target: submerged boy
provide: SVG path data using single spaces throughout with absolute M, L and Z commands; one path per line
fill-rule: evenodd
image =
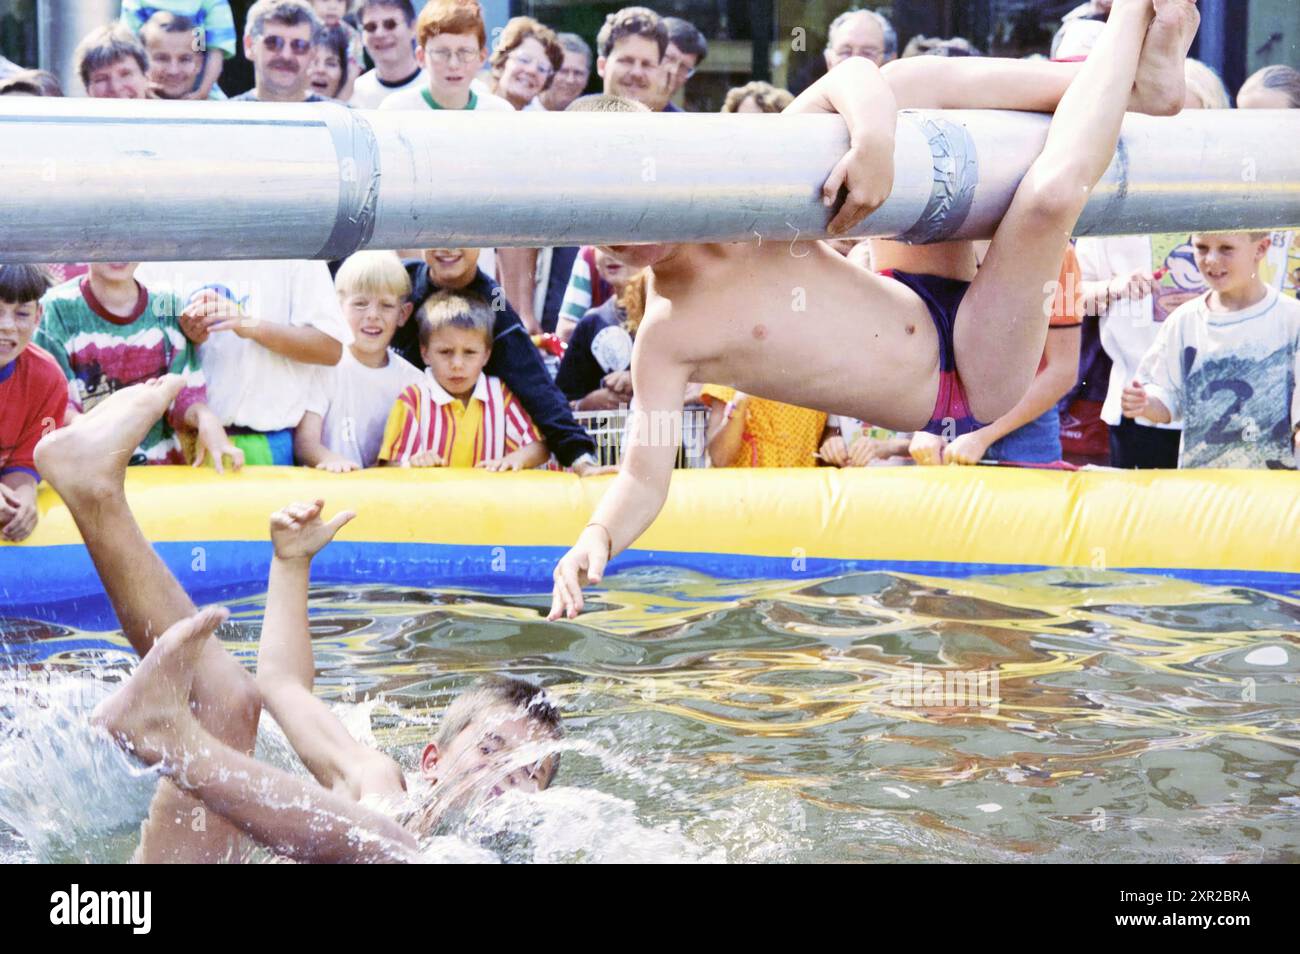
M 1056 111 L 1044 148 L 1019 187 L 977 273 L 974 246 L 966 242 L 917 247 L 877 242 L 874 266 L 893 275 L 886 278 L 853 265 L 824 243 L 810 243 L 803 255 L 781 244 L 615 246 L 610 251 L 630 266 L 652 268 L 650 295 L 632 356 L 637 406 L 622 470 L 573 547 L 556 566 L 550 619 L 576 616 L 583 606 L 582 585 L 599 582 L 610 558 L 633 544 L 654 520 L 665 501 L 677 452 L 677 442 L 654 433 L 653 421 L 679 421 L 687 382 L 709 380 L 769 399 L 870 421 L 891 430 L 943 433 L 950 438 L 978 429 L 1009 411 L 1024 396 L 1042 355 L 1048 327 L 1043 296 L 1058 276 L 1074 226 L 1114 155 L 1126 110 L 1175 114 L 1184 100 L 1184 63 L 1199 21 L 1195 0 L 1117 0 L 1094 53 L 1082 64 L 920 57 L 889 64 L 883 72 L 861 57 L 843 63 L 799 97 L 786 112 L 834 112 L 846 119 L 852 147 L 823 187 L 828 206 L 844 185 L 849 197 L 829 227 L 833 234 L 847 229 L 881 204 L 891 191 L 897 108 L 972 108 Z M 800 289 L 807 307 L 796 314 L 787 303 Z
M 137 858 L 145 862 L 223 860 L 240 850 L 242 833 L 283 856 L 300 861 L 415 861 L 419 842 L 447 812 L 510 789 L 532 791 L 548 787 L 558 763 L 559 714 L 540 688 L 517 679 L 489 679 L 452 701 L 437 737 L 422 750 L 419 771 L 429 789 L 400 821 L 369 806 L 404 794 L 406 779 L 393 759 L 354 740 L 326 705 L 312 694 L 314 667 L 306 620 L 310 560 L 353 515 L 345 511 L 326 523 L 320 519 L 322 502 L 292 506 L 272 516 L 274 550 L 256 681 L 210 636 L 228 614 L 220 608 L 197 610 L 142 533 L 125 499 L 124 477 L 127 458 L 175 399 L 184 382 L 171 375 L 116 392 L 75 422 L 40 441 L 35 456 L 44 476 L 60 495 L 77 524 L 125 634 L 143 661 L 126 685 L 97 708 L 94 718 L 127 750 L 165 775 L 145 822 Z M 262 704 L 270 710 L 316 781 L 306 780 L 255 760 L 251 755 Z M 204 831 L 192 832 L 190 821 L 201 808 L 208 813 Z

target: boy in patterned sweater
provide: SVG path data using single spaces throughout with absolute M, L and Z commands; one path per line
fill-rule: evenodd
M 59 285 L 43 296 L 44 319 L 36 335 L 36 343 L 51 354 L 69 383 L 67 419 L 73 420 L 119 389 L 172 373 L 180 376 L 185 383 L 168 415 L 156 422 L 131 458 L 131 464 L 184 464 L 186 460 L 180 433 L 195 432 L 195 467 L 210 457 L 219 473 L 223 468 L 223 457 L 228 457 L 237 470 L 244 464 L 243 452 L 231 443 L 218 417 L 208 408 L 205 382 L 194 345 L 183 335 L 179 323 L 180 305 L 173 295 L 153 293 L 135 279 L 136 263 L 91 263 L 88 275 Z

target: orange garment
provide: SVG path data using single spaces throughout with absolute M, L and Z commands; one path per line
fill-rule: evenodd
M 814 455 L 818 452 L 827 417 L 826 413 L 756 397 L 750 396 L 741 451 L 731 467 L 813 467 L 817 462 Z M 731 401 L 735 393 L 734 388 L 718 385 L 706 385 L 702 392 L 704 397 L 725 404 Z

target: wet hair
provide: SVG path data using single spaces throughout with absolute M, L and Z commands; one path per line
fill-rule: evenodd
M 1241 94 L 1255 87 L 1282 92 L 1288 99 L 1291 108 L 1300 108 L 1300 71 L 1284 65 L 1273 65 L 1261 69 L 1248 78 L 1237 95 L 1240 100 Z
M 880 25 L 884 36 L 883 51 L 885 59 L 893 58 L 898 53 L 898 34 L 892 23 L 888 18 L 874 10 L 852 9 L 837 17 L 831 24 L 827 32 L 827 49 L 831 51 L 834 34 L 841 28 L 853 17 L 859 14 L 866 14 Z
M 334 278 L 336 291 L 342 295 L 362 294 L 373 295 L 392 295 L 404 302 L 411 293 L 411 283 L 409 275 L 395 252 L 374 250 L 357 252 L 348 257 L 340 266 Z
M 431 337 L 438 331 L 445 328 L 456 328 L 478 332 L 484 337 L 486 347 L 491 348 L 495 323 L 495 316 L 490 305 L 476 296 L 467 296 L 448 291 L 440 291 L 429 297 L 419 310 L 418 323 L 418 337 L 421 348 L 426 347 Z
M 490 65 L 493 73 L 499 77 L 509 56 L 529 38 L 537 40 L 544 47 L 545 55 L 551 66 L 552 72 L 543 85 L 543 89 L 549 89 L 555 75 L 563 65 L 564 51 L 554 31 L 533 18 L 520 16 L 510 19 L 500 35 L 490 59 Z
M 655 41 L 658 46 L 661 60 L 667 49 L 669 41 L 668 31 L 659 15 L 649 8 L 642 6 L 626 7 L 608 15 L 597 36 L 597 49 L 601 57 L 608 58 L 617 42 L 629 36 L 640 36 Z
M 89 89 L 91 73 L 106 68 L 128 57 L 135 60 L 143 74 L 148 74 L 149 60 L 147 51 L 139 39 L 124 25 L 117 23 L 97 28 L 85 36 L 78 45 L 74 53 L 74 60 L 77 71 L 84 85 Z
M 1230 109 L 1230 101 L 1227 89 L 1217 72 L 1199 60 L 1188 58 L 1185 65 L 1185 73 L 1187 89 L 1195 94 L 1202 104 L 1202 109 Z
M 56 76 L 48 71 L 36 69 L 26 69 L 13 73 L 0 83 L 0 95 L 13 94 L 25 94 L 34 96 L 61 97 L 65 94 Z
M 592 94 L 577 98 L 566 108 L 565 112 L 629 113 L 647 113 L 652 111 L 642 103 L 617 96 L 604 94 Z
M 480 49 L 487 47 L 486 32 L 482 9 L 477 0 L 432 0 L 421 10 L 416 24 L 417 42 L 422 48 L 430 39 L 443 34 L 472 34 L 477 38 Z
M 617 305 L 622 317 L 622 325 L 629 334 L 634 337 L 644 316 L 647 300 L 647 292 L 648 274 L 647 270 L 643 270 L 630 280 L 618 296 Z
M 354 60 L 352 53 L 354 44 L 359 41 L 355 30 L 345 22 L 341 21 L 333 27 L 323 27 L 317 36 L 316 43 L 318 47 L 324 48 L 336 55 L 340 61 L 341 71 L 339 85 L 335 91 L 335 95 L 347 86 L 350 69 Z
M 54 284 L 53 279 L 47 270 L 39 265 L 23 264 L 0 264 L 0 302 L 12 305 L 19 305 L 39 301 Z
M 187 33 L 194 34 L 198 28 L 195 22 L 191 18 L 166 11 L 160 11 L 153 14 L 140 28 L 139 35 L 141 42 L 147 44 L 148 40 L 147 34 L 155 30 L 174 34 Z
M 667 31 L 670 43 L 675 46 L 684 54 L 696 57 L 697 66 L 706 59 L 708 52 L 708 42 L 703 33 L 693 23 L 678 17 L 667 17 L 662 20 Z
M 794 101 L 794 96 L 788 91 L 761 81 L 756 81 L 731 89 L 727 94 L 720 112 L 726 113 L 736 113 L 744 102 L 752 97 L 763 113 L 780 113 Z
M 440 749 L 444 749 L 478 716 L 491 709 L 501 707 L 524 712 L 531 721 L 553 738 L 562 738 L 561 713 L 541 686 L 520 678 L 496 675 L 481 678 L 454 698 L 444 713 L 435 740 Z
M 586 57 L 589 67 L 594 61 L 592 48 L 581 36 L 575 33 L 558 33 L 557 39 L 563 49 L 568 52 L 577 53 Z
M 362 0 L 356 5 L 355 12 L 358 22 L 362 22 L 365 13 L 372 8 L 382 7 L 395 9 L 402 14 L 408 26 L 414 23 L 417 15 L 411 0 Z
M 244 34 L 244 38 L 257 38 L 263 35 L 267 22 L 289 27 L 307 24 L 311 27 L 313 44 L 317 42 L 323 25 L 311 6 L 303 0 L 258 0 L 248 11 Z
M 909 42 L 902 55 L 905 58 L 922 55 L 930 55 L 950 57 L 983 56 L 982 52 L 965 38 L 955 37 L 950 39 L 934 38 L 918 35 Z

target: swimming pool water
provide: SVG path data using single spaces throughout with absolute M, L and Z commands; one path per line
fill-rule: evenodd
M 568 736 L 556 786 L 538 797 L 498 800 L 430 847 L 431 859 L 791 861 L 1295 861 L 1300 857 L 1300 605 L 1297 595 L 1117 573 L 1059 571 L 957 580 L 878 572 L 815 581 L 722 580 L 682 571 L 643 569 L 611 576 L 577 621 L 549 625 L 540 618 L 550 594 L 314 586 L 311 611 L 319 693 L 410 770 L 446 700 L 477 673 L 507 671 L 542 680 L 564 709 Z M 129 856 L 153 781 L 84 728 L 84 713 L 135 660 L 121 637 L 28 620 L 0 621 L 0 860 L 122 860 Z M 233 617 L 221 633 L 228 649 L 251 666 L 256 654 L 262 596 L 231 600 Z M 267 724 L 261 743 L 263 757 L 293 767 L 279 731 Z

